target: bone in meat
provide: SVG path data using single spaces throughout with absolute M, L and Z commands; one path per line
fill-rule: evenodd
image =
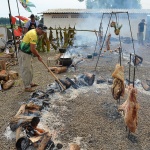
M 112 75 L 113 79 L 114 78 L 112 87 L 111 91 L 112 89 L 112 94 L 114 98 L 115 99 L 117 99 L 115 100 L 119 99 L 120 96 L 124 96 L 125 91 L 124 78 L 124 67 L 119 65 L 118 63 L 115 68 L 115 70 Z
M 121 105 L 120 105 L 118 109 L 119 111 L 123 111 L 124 113 L 124 120 L 126 125 L 129 129 L 130 131 L 134 133 L 137 127 L 137 122 L 139 105 L 136 99 L 137 91 L 138 90 L 130 86 L 128 89 L 128 97 L 126 101 Z
M 106 46 L 107 50 L 110 50 L 110 42 L 111 34 L 109 34 L 106 41 Z

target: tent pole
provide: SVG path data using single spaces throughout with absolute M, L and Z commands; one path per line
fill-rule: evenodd
M 16 0 L 18 12 L 19 16 L 20 16 L 20 13 L 18 4 L 18 0 Z M 19 19 L 19 23 L 20 27 L 22 27 L 20 18 Z
M 9 0 L 8 0 L 9 14 L 10 23 L 12 31 L 12 34 L 14 42 L 16 55 L 17 58 L 17 49 L 16 42 L 14 34 L 13 23 L 12 25 L 11 16 L 12 16 L 11 13 L 10 4 Z

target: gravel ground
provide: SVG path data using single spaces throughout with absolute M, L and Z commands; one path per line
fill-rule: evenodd
M 150 96 L 150 92 L 143 89 L 140 83 L 137 84 L 138 92 L 138 101 L 140 105 L 138 120 L 138 127 L 135 134 L 131 134 L 128 138 L 128 132 L 126 132 L 123 117 L 117 112 L 118 105 L 113 98 L 110 90 L 111 86 L 106 83 L 102 84 L 98 84 L 94 83 L 94 85 L 89 87 L 84 87 L 76 90 L 74 89 L 67 89 L 65 94 L 56 93 L 51 98 L 51 105 L 48 112 L 44 110 L 40 125 L 50 130 L 53 135 L 53 140 L 56 142 L 61 142 L 63 145 L 63 150 L 67 150 L 70 143 L 74 142 L 79 144 L 82 150 L 122 150 L 150 150 L 150 131 L 149 127 L 150 121 L 150 101 L 149 103 Z M 6 91 L 0 93 L 0 106 L 1 110 L 0 121 L 0 141 L 1 139 L 0 149 L 7 150 L 15 150 L 15 140 L 10 132 L 6 130 L 10 120 L 16 113 L 22 103 L 27 101 L 31 94 L 23 92 L 23 86 L 20 78 L 16 82 L 14 87 Z M 104 77 L 106 80 L 110 78 L 113 71 L 114 71 L 115 65 L 118 61 L 118 53 L 104 53 L 104 56 L 99 59 L 96 71 L 94 70 L 97 59 L 97 56 L 93 59 L 86 59 L 81 63 L 79 64 L 76 72 L 69 70 L 68 72 L 57 75 L 58 78 L 73 77 L 73 75 L 78 75 L 85 72 L 90 72 L 96 74 L 96 79 L 100 76 Z M 136 54 L 140 55 L 144 60 L 142 65 L 136 68 L 136 74 L 135 79 L 143 80 L 150 79 L 150 63 L 149 56 L 150 54 L 149 47 L 142 47 L 135 45 Z M 41 63 L 40 64 L 35 57 L 33 62 L 34 70 L 34 82 L 41 85 L 36 89 L 45 91 L 48 84 L 54 82 L 54 80 Z M 127 63 L 128 61 L 125 56 L 129 56 L 129 53 L 133 51 L 132 45 L 123 44 L 123 55 L 122 64 L 125 68 L 125 78 L 129 79 L 129 68 Z M 88 47 L 79 49 L 80 53 L 88 54 L 94 52 L 94 47 Z M 48 53 L 41 53 L 45 63 L 48 57 L 52 57 L 56 54 L 53 52 Z M 13 66 L 11 69 L 19 71 L 18 66 Z M 121 98 L 121 104 L 125 101 L 126 97 Z M 114 42 L 111 49 L 116 48 L 116 44 Z M 7 138 L 6 134 L 11 137 Z M 132 73 L 133 75 L 133 68 Z

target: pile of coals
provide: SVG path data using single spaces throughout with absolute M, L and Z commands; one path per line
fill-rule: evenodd
M 52 134 L 48 131 L 42 128 L 39 128 L 38 125 L 40 123 L 40 119 L 42 119 L 42 110 L 46 110 L 49 111 L 50 105 L 50 101 L 52 98 L 55 92 L 62 91 L 61 86 L 59 86 L 58 82 L 56 82 L 48 86 L 46 92 L 42 91 L 39 90 L 31 94 L 30 98 L 28 99 L 27 103 L 22 104 L 19 109 L 15 116 L 12 117 L 9 124 L 11 131 L 15 132 L 16 134 L 16 146 L 17 150 L 45 150 L 56 150 L 60 149 L 64 146 L 63 145 L 59 143 L 55 144 L 52 140 Z M 60 80 L 61 82 L 66 88 L 67 89 L 71 87 L 75 89 L 77 89 L 84 86 L 89 86 L 93 85 L 95 79 L 95 75 L 90 73 L 85 73 L 75 77 L 72 79 L 68 78 Z
M 17 150 L 34 150 L 38 149 L 45 150 L 57 150 L 62 148 L 63 147 L 62 144 L 55 144 L 52 140 L 52 135 L 48 132 L 43 129 L 39 128 L 38 125 L 40 121 L 41 113 L 42 108 L 43 110 L 43 106 L 40 106 L 32 102 L 30 102 L 26 104 L 22 104 L 20 108 L 16 114 L 11 120 L 9 126 L 10 124 L 10 129 L 14 132 L 16 132 L 16 146 Z
M 86 73 L 76 76 L 72 79 L 68 77 L 67 77 L 64 79 L 60 79 L 60 81 L 65 87 L 67 89 L 71 87 L 75 89 L 77 89 L 84 86 L 92 86 L 95 80 L 95 75 L 90 73 Z M 48 87 L 48 89 L 46 93 L 50 93 L 49 92 L 51 93 L 52 91 L 54 92 L 63 90 L 61 86 L 60 86 L 58 82 L 54 83 L 53 83 L 49 85 L 48 85 L 47 89 Z

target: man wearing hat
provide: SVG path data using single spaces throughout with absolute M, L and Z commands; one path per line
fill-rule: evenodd
M 143 39 L 144 37 L 143 31 L 144 32 L 145 19 L 142 19 L 140 23 L 138 25 L 138 43 L 144 45 Z
M 32 19 L 28 21 L 25 25 L 25 33 L 30 30 L 33 29 L 35 29 L 38 25 L 39 24 L 38 21 L 35 20 L 35 18 L 34 14 L 31 14 L 30 18 Z
M 36 49 L 36 45 L 38 41 L 38 37 L 45 33 L 47 29 L 47 27 L 42 24 L 39 24 L 36 28 L 29 31 L 25 34 L 21 43 L 20 42 L 18 58 L 19 62 L 20 71 L 23 82 L 25 87 L 25 91 L 28 92 L 32 92 L 35 90 L 31 88 L 37 86 L 37 84 L 32 83 L 33 76 L 32 59 L 33 56 L 37 57 L 39 61 L 42 61 L 42 59 L 39 54 L 37 50 Z

